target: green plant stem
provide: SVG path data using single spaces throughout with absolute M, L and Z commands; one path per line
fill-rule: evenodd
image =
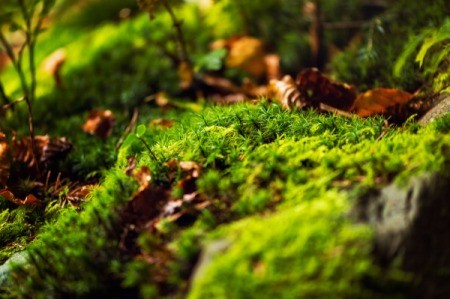
M 5 105 L 9 105 L 11 104 L 11 100 L 9 98 L 6 94 L 4 88 L 4 87 L 1 81 L 0 82 L 0 98 L 1 98 Z
M 136 136 L 144 145 L 147 149 L 151 155 L 153 159 L 157 162 L 159 162 L 159 160 L 155 154 L 147 143 L 142 137 L 138 136 Z
M 181 62 L 185 62 L 189 67 L 191 63 L 188 54 L 185 40 L 184 35 L 181 28 L 182 26 L 182 21 L 177 18 L 172 8 L 167 1 L 168 0 L 162 0 L 162 4 L 166 10 L 169 14 L 172 20 L 173 26 L 175 28 L 176 36 L 176 41 L 178 46 L 178 50 Z

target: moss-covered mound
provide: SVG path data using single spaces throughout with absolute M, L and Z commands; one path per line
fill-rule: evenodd
M 371 226 L 358 223 L 348 215 L 359 196 L 393 181 L 401 185 L 416 174 L 432 171 L 444 173 L 449 162 L 448 117 L 421 129 L 412 123 L 396 129 L 386 128 L 382 119 L 350 119 L 310 112 L 294 113 L 282 110 L 278 105 L 264 102 L 255 106 L 243 105 L 207 109 L 200 114 L 187 115 L 172 128 L 164 132 L 159 129 L 149 129 L 141 139 L 132 134 L 122 148 L 115 168 L 109 171 L 99 189 L 95 191 L 81 213 L 69 209 L 62 213 L 55 224 L 45 226 L 39 237 L 27 250 L 27 261 L 12 272 L 10 286 L 5 291 L 11 295 L 42 297 L 70 295 L 117 294 L 121 296 L 184 296 L 187 292 L 191 298 L 246 298 L 251 297 L 316 298 L 377 298 L 387 294 L 391 296 L 401 295 L 409 285 L 411 277 L 397 266 L 383 268 L 375 262 L 371 254 L 375 245 Z M 136 156 L 138 168 L 145 166 L 151 169 L 151 190 L 163 189 L 172 190 L 169 199 L 161 196 L 156 202 L 173 201 L 183 196 L 179 188 L 180 177 L 168 181 L 171 171 L 165 164 L 172 159 L 197 162 L 204 169 L 196 182 L 197 194 L 209 202 L 208 206 L 192 214 L 189 221 L 176 221 L 160 215 L 146 219 L 149 225 L 136 225 L 131 234 L 129 224 L 137 224 L 123 214 L 124 208 L 137 198 L 133 196 L 139 186 L 134 179 L 126 174 L 130 156 Z M 145 209 L 158 209 L 150 205 L 137 212 L 147 216 Z M 199 266 L 193 271 L 202 251 Z
M 42 35 L 35 59 L 40 62 L 62 46 L 67 56 L 61 71 L 62 84 L 58 85 L 42 64 L 38 68 L 37 101 L 33 103 L 37 133 L 70 137 L 75 149 L 57 169 L 63 179 L 77 181 L 100 180 L 81 206 L 63 208 L 68 185 L 57 192 L 49 188 L 40 194 L 43 204 L 38 207 L 16 206 L 0 196 L 0 293 L 0 297 L 27 298 L 103 297 L 134 298 L 366 298 L 429 298 L 425 294 L 441 295 L 450 272 L 448 257 L 435 253 L 447 234 L 445 230 L 447 207 L 444 201 L 427 200 L 427 190 L 409 194 L 411 179 L 423 176 L 448 180 L 450 160 L 450 115 L 422 127 L 410 120 L 400 127 L 392 127 L 382 118 L 348 118 L 311 111 L 291 112 L 270 101 L 222 107 L 172 98 L 193 97 L 196 90 L 180 91 L 176 49 L 170 15 L 157 10 L 157 18 L 150 23 L 147 15 L 138 15 L 135 0 L 58 1 L 54 17 L 54 26 Z M 362 19 L 363 42 L 354 44 L 333 59 L 329 65 L 338 77 L 362 90 L 376 86 L 404 87 L 412 91 L 429 79 L 435 93 L 448 87 L 448 37 L 434 42 L 425 61 L 436 66 L 433 70 L 414 66 L 414 53 L 427 38 L 448 34 L 449 21 L 444 21 L 450 9 L 446 1 L 394 1 L 377 20 L 365 16 L 366 1 L 324 1 L 325 43 L 343 48 L 358 37 L 356 29 L 333 31 L 334 22 Z M 304 1 L 289 0 L 256 2 L 235 0 L 222 0 L 207 9 L 191 1 L 174 9 L 180 17 L 197 78 L 201 76 L 209 56 L 208 44 L 217 39 L 243 35 L 256 36 L 265 42 L 267 52 L 280 53 L 282 72 L 295 74 L 310 63 L 309 31 L 311 23 Z M 91 109 L 111 109 L 117 117 L 112 135 L 105 139 L 89 135 L 80 129 Z M 11 136 L 13 130 L 24 136 L 28 132 L 25 108 L 19 105 L 2 115 L 0 130 Z M 419 217 L 409 227 L 418 233 L 399 228 L 392 237 L 383 230 L 390 219 L 399 220 L 390 211 L 402 210 L 402 222 L 428 204 L 437 218 Z M 2 73 L 5 90 L 13 99 L 21 96 L 19 84 L 10 67 Z M 241 85 L 242 70 L 227 69 L 223 61 L 215 61 L 217 67 L 210 71 Z M 21 197 L 28 195 L 36 186 L 33 178 L 19 177 Z M 168 94 L 169 104 L 161 109 L 151 100 L 161 90 Z M 175 121 L 175 125 L 168 129 L 149 124 L 162 117 Z M 384 199 L 388 187 L 406 197 Z M 422 258 L 410 262 L 417 252 L 432 253 L 429 260 Z M 421 40 L 407 46 L 407 37 L 422 33 Z M 133 127 L 133 121 L 139 129 L 122 141 L 124 131 Z M 430 222 L 436 232 L 425 233 Z M 399 75 L 394 76 L 394 65 L 397 61 Z M 381 256 L 380 249 L 393 249 Z M 414 242 L 422 243 L 414 252 Z

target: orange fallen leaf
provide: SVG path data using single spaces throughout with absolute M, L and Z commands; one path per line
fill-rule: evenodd
M 5 186 L 9 178 L 10 174 L 11 159 L 10 154 L 10 148 L 5 134 L 1 132 L 0 133 L 0 185 Z
M 89 114 L 85 123 L 82 128 L 82 130 L 92 135 L 95 135 L 103 139 L 108 137 L 111 135 L 115 121 L 115 117 L 113 113 L 109 110 L 92 110 Z
M 235 37 L 227 40 L 226 45 L 229 51 L 227 56 L 226 63 L 227 67 L 233 67 L 238 68 L 247 72 L 254 77 L 259 78 L 263 77 L 266 72 L 266 63 L 265 58 L 266 54 L 264 48 L 263 42 L 259 39 L 252 37 L 245 36 L 241 37 Z
M 350 85 L 333 81 L 323 74 L 318 69 L 313 68 L 309 69 L 306 69 L 298 74 L 296 81 L 301 97 L 302 101 L 319 109 L 320 104 L 322 103 L 340 110 L 347 111 L 351 108 L 356 98 L 356 91 L 354 87 Z
M 377 114 L 387 113 L 389 109 L 393 108 L 397 105 L 399 105 L 407 103 L 413 99 L 414 95 L 404 91 L 396 89 L 384 88 L 379 88 L 371 90 L 361 94 L 357 97 L 351 111 L 362 117 L 365 117 Z

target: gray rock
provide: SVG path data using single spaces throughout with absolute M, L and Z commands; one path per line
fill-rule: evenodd
M 407 298 L 421 298 L 425 299 L 440 298 L 450 298 L 450 176 L 434 173 L 412 179 L 406 187 L 402 188 L 395 185 L 391 185 L 377 192 L 372 193 L 360 199 L 354 210 L 354 214 L 358 220 L 371 224 L 375 231 L 375 256 L 381 265 L 387 267 L 395 260 L 401 259 L 401 270 L 413 273 L 415 286 Z
M 442 116 L 450 112 L 450 94 L 446 93 L 439 96 L 438 97 L 438 103 L 424 115 L 422 116 L 418 122 L 420 124 L 426 124 L 432 121 L 437 118 Z
M 24 250 L 20 252 L 16 253 L 9 258 L 4 264 L 0 266 L 0 287 L 2 287 L 8 284 L 8 277 L 14 264 L 23 264 L 27 262 L 27 254 Z
M 199 260 L 194 270 L 192 277 L 192 281 L 194 281 L 201 277 L 205 274 L 205 270 L 214 259 L 217 256 L 227 251 L 231 244 L 229 241 L 223 240 L 215 240 L 203 247 Z

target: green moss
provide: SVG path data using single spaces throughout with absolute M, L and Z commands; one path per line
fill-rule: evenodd
M 46 221 L 51 222 L 54 217 L 58 214 L 60 208 L 52 203 L 44 203 L 44 206 L 36 207 L 18 206 L 9 202 L 1 196 L 0 198 L 0 263 L 2 264 L 15 253 L 23 250 L 35 237 L 40 228 L 44 225 Z
M 224 239 L 232 245 L 228 250 L 214 258 L 205 270 L 207 274 L 195 280 L 190 297 L 197 298 L 214 296 L 244 298 L 250 295 L 259 297 L 277 292 L 284 298 L 303 296 L 329 297 L 332 291 L 340 298 L 354 297 L 375 298 L 383 292 L 372 285 L 397 285 L 406 279 L 403 275 L 395 276 L 396 268 L 389 270 L 392 275 L 382 274 L 371 258 L 372 234 L 368 227 L 351 223 L 347 215 L 354 198 L 372 188 L 378 188 L 394 180 L 401 185 L 414 175 L 429 171 L 444 171 L 449 159 L 450 138 L 446 129 L 447 117 L 421 129 L 411 123 L 403 127 L 391 129 L 381 137 L 385 129 L 382 118 L 359 119 L 316 114 L 312 111 L 297 113 L 286 111 L 276 104 L 262 102 L 257 105 L 242 104 L 233 106 L 208 108 L 199 114 L 188 113 L 167 131 L 148 128 L 142 137 L 159 159 L 154 159 L 142 142 L 131 135 L 120 150 L 115 168 L 107 172 L 101 188 L 93 194 L 81 213 L 70 210 L 63 212 L 55 224 L 46 226 L 39 238 L 28 248 L 33 260 L 14 279 L 22 295 L 74 294 L 79 296 L 96 293 L 105 295 L 113 292 L 167 295 L 186 294 L 188 287 L 187 283 L 205 240 Z M 154 184 L 173 188 L 173 194 L 181 196 L 176 188 L 176 180 L 168 186 L 166 161 L 173 159 L 196 161 L 205 169 L 197 184 L 199 193 L 212 204 L 199 214 L 194 224 L 186 229 L 164 219 L 158 225 L 158 237 L 143 231 L 136 246 L 144 255 L 169 247 L 173 257 L 167 263 L 168 276 L 163 289 L 149 276 L 138 273 L 152 273 L 152 267 L 141 259 L 133 260 L 118 247 L 123 224 L 116 216 L 137 187 L 124 173 L 129 155 L 137 156 L 138 164 L 150 166 Z M 390 296 L 397 294 L 397 288 L 388 288 Z
M 293 208 L 280 211 L 272 215 L 252 217 L 219 229 L 211 237 L 227 240 L 230 244 L 229 248 L 215 257 L 197 277 L 189 294 L 188 298 L 360 298 L 369 298 L 368 293 L 359 283 L 363 277 L 373 273 L 373 266 L 370 259 L 371 243 L 371 232 L 368 227 L 351 225 L 344 216 L 349 204 L 344 196 L 328 192 L 313 202 L 305 202 Z

